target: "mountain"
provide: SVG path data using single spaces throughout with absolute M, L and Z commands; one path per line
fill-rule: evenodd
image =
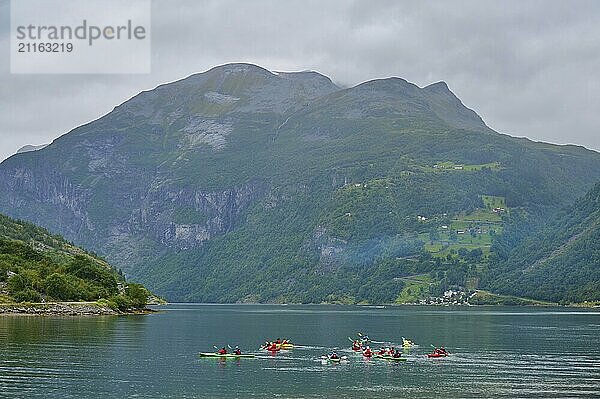
M 505 259 L 498 259 L 485 283 L 495 291 L 509 293 L 515 295 L 543 299 L 551 301 L 573 303 L 587 301 L 600 301 L 600 183 L 574 204 L 557 212 L 543 228 L 527 238 Z
M 585 193 L 600 177 L 600 154 L 580 147 L 539 143 L 495 133 L 442 82 L 421 88 L 400 78 L 377 79 L 348 88 L 339 88 L 328 78 L 315 72 L 282 73 L 247 64 L 227 64 L 139 94 L 101 118 L 72 130 L 42 150 L 12 156 L 0 165 L 0 212 L 39 224 L 105 256 L 128 275 L 171 300 L 214 302 L 261 301 L 314 302 L 401 302 L 419 292 L 440 290 L 459 281 L 475 281 L 478 268 L 469 266 L 469 258 L 487 262 L 493 241 L 502 235 L 517 214 L 540 221 Z M 405 276 L 426 275 L 432 279 L 416 288 Z
M 16 153 L 18 154 L 27 152 L 36 151 L 40 150 L 46 147 L 49 144 L 44 144 L 40 145 L 26 145 L 18 149 Z
M 119 272 L 102 259 L 68 242 L 58 235 L 54 235 L 45 230 L 27 222 L 17 221 L 0 214 L 0 302 L 15 302 L 68 301 L 95 301 L 103 298 L 110 305 L 123 310 L 129 307 L 143 307 L 149 294 L 145 288 L 137 284 L 126 284 Z M 125 287 L 120 291 L 119 286 Z

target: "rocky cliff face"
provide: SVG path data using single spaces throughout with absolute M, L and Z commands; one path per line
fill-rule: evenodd
M 149 242 L 153 249 L 186 249 L 199 247 L 212 238 L 232 231 L 239 222 L 245 211 L 270 190 L 268 179 L 254 177 L 237 179 L 233 171 L 231 178 L 207 187 L 193 178 L 202 173 L 203 165 L 189 163 L 199 154 L 208 158 L 231 149 L 233 140 L 252 125 L 257 125 L 262 134 L 272 135 L 286 113 L 302 107 L 309 101 L 338 89 L 328 78 L 315 72 L 275 73 L 250 64 L 230 64 L 145 92 L 115 108 L 111 114 L 76 129 L 52 143 L 43 153 L 19 153 L 6 161 L 0 171 L 2 209 L 15 216 L 36 222 L 73 240 L 102 252 L 118 262 L 126 271 L 132 271 L 126 262 L 140 253 L 142 242 Z M 219 167 L 213 161 L 211 174 L 218 179 Z

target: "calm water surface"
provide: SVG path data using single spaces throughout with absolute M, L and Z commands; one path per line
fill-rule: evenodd
M 600 312 L 563 309 L 406 307 L 392 308 L 335 306 L 216 305 L 173 304 L 162 308 L 162 313 L 145 316 L 76 318 L 9 316 L 0 317 L 0 398 L 107 398 L 118 397 L 165 398 L 308 398 L 331 397 L 341 398 L 520 397 L 599 397 L 600 388 Z M 408 362 L 389 363 L 378 360 L 366 361 L 350 352 L 348 338 L 359 331 L 367 333 L 375 340 L 401 342 L 401 336 L 413 338 L 421 346 L 407 353 Z M 200 359 L 196 353 L 224 344 L 239 345 L 244 349 L 261 355 L 257 359 L 234 360 Z M 258 353 L 259 344 L 268 338 L 286 337 L 305 347 L 273 356 Z M 316 359 L 331 348 L 338 348 L 350 357 L 347 364 L 324 365 Z M 444 359 L 426 359 L 430 344 L 445 345 L 453 355 Z

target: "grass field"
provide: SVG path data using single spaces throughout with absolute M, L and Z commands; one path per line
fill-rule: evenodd
M 421 298 L 426 297 L 429 293 L 429 287 L 433 281 L 429 275 L 418 275 L 400 279 L 405 283 L 403 290 L 400 293 L 395 302 L 399 304 L 412 303 L 417 301 Z
M 505 198 L 503 197 L 498 196 L 482 195 L 481 197 L 484 204 L 485 208 L 491 210 L 495 208 L 502 208 L 506 209 L 507 208 Z
M 456 172 L 465 171 L 480 171 L 486 168 L 492 170 L 497 170 L 501 169 L 501 165 L 499 162 L 495 162 L 483 164 L 459 164 L 452 161 L 446 161 L 444 162 L 440 162 L 434 165 L 431 169 L 437 171 L 458 171 Z

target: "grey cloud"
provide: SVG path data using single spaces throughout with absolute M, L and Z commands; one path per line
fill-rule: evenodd
M 80 124 L 100 116 L 141 90 L 225 63 L 238 61 L 253 62 L 273 70 L 316 70 L 329 76 L 337 83 L 351 85 L 374 78 L 399 76 L 422 86 L 442 79 L 469 106 L 477 111 L 491 127 L 500 132 L 558 143 L 575 143 L 599 150 L 600 93 L 600 3 L 596 1 L 425 1 L 271 1 L 217 0 L 211 1 L 155 0 L 153 4 L 152 39 L 152 73 L 148 75 L 10 75 L 7 56 L 0 61 L 0 159 L 10 155 L 21 145 L 47 142 Z M 8 2 L 0 0 L 0 51 L 8 55 Z

